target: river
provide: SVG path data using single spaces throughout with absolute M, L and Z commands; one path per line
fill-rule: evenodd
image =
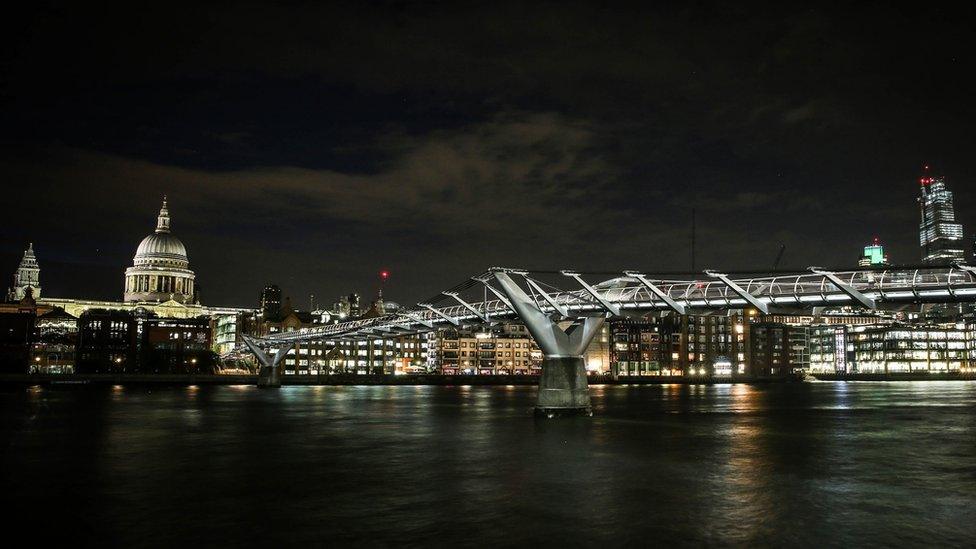
M 593 545 L 886 546 L 973 545 L 976 537 L 976 382 L 824 382 L 783 384 L 592 386 L 594 417 L 544 420 L 532 416 L 533 387 L 436 387 L 432 386 L 298 387 L 264 390 L 251 387 L 3 387 L 0 394 L 3 429 L 3 492 L 10 524 L 34 537 L 85 545 L 118 546 L 228 545 L 247 546 L 396 545 L 435 546 Z

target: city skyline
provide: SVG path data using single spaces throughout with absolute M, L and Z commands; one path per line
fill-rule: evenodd
M 976 30 L 972 7 L 870 3 L 412 1 L 175 3 L 78 3 L 38 0 L 7 8 L 0 57 L 0 177 L 6 184 L 0 247 L 0 399 L 5 447 L 1 469 L 9 523 L 46 541 L 106 547 L 630 547 L 973 547 L 976 437 L 976 102 Z
M 28 241 L 36 243 L 48 293 L 116 299 L 118 269 L 131 265 L 131 252 L 164 194 L 169 196 L 207 303 L 250 306 L 265 283 L 276 282 L 297 302 L 355 291 L 368 298 L 377 271 L 390 270 L 389 298 L 409 303 L 488 265 L 592 265 L 659 270 L 690 269 L 691 209 L 697 210 L 697 268 L 769 268 L 785 243 L 781 266 L 804 268 L 800 261 L 846 266 L 863 242 L 880 235 L 894 263 L 915 262 L 917 251 L 916 175 L 927 162 L 947 178 L 970 251 L 976 200 L 965 188 L 976 176 L 970 161 L 971 77 L 961 45 L 973 40 L 964 18 L 945 10 L 745 8 L 723 7 L 711 15 L 681 8 L 601 9 L 577 5 L 561 10 L 560 23 L 546 26 L 546 11 L 512 4 L 495 15 L 464 7 L 449 16 L 418 6 L 303 7 L 181 13 L 178 24 L 166 10 L 135 18 L 124 8 L 99 17 L 65 8 L 25 8 L 4 79 L 5 146 L 0 172 L 21 191 L 22 203 L 43 195 L 43 212 L 19 205 L 8 212 L 0 243 L 0 258 L 10 273 Z M 241 34 L 261 27 L 274 45 L 251 48 Z M 318 35 L 303 21 L 343 20 L 344 28 Z M 918 27 L 939 28 L 944 41 L 916 38 Z M 920 85 L 922 71 L 938 75 L 938 85 Z M 460 33 L 454 20 L 482 21 Z M 450 55 L 432 45 L 456 43 Z M 723 48 L 700 49 L 702 37 Z M 77 55 L 65 55 L 64 43 L 73 43 Z M 557 44 L 565 54 L 548 59 Z
M 910 261 L 890 262 L 885 252 L 883 260 L 865 261 L 870 248 L 880 249 L 880 238 L 875 235 L 872 239 L 872 244 L 863 248 L 865 255 L 856 260 L 856 264 L 863 267 L 877 264 L 892 265 L 922 265 L 927 264 L 940 265 L 950 265 L 960 259 L 957 255 L 955 259 L 932 260 L 928 259 L 932 252 L 930 245 L 926 244 L 926 238 L 932 239 L 933 225 L 944 223 L 943 217 L 951 222 L 953 246 L 957 248 L 961 247 L 961 262 L 968 262 L 971 258 L 970 252 L 965 248 L 972 247 L 976 252 L 976 239 L 966 239 L 964 231 L 961 236 L 955 234 L 964 230 L 960 223 L 954 223 L 958 218 L 953 206 L 953 193 L 946 187 L 946 177 L 942 175 L 934 176 L 930 165 L 926 164 L 921 169 L 921 176 L 918 180 L 919 188 L 922 193 L 917 199 L 921 207 L 920 212 L 922 219 L 919 225 L 921 232 L 918 236 L 921 240 L 922 258 L 915 262 Z M 175 246 L 180 250 L 173 250 L 179 252 L 179 261 L 186 262 L 186 250 L 181 241 L 170 234 L 170 219 L 167 206 L 168 200 L 164 194 L 162 207 L 158 214 L 155 235 L 147 236 L 140 245 L 134 258 L 138 267 L 143 251 L 147 241 L 164 237 L 171 240 L 175 239 Z M 374 273 L 371 278 L 355 281 L 350 287 L 354 288 L 353 293 L 359 293 L 359 287 L 371 285 L 369 281 L 373 281 L 374 291 L 371 295 L 368 290 L 364 297 L 367 303 L 374 298 L 382 295 L 381 288 L 386 286 L 390 272 L 385 268 Z M 18 269 L 14 271 L 14 284 L 10 289 L 11 294 L 23 295 L 23 287 L 17 284 L 23 268 L 25 260 L 29 262 L 34 272 L 32 280 L 37 281 L 38 262 L 35 256 L 33 248 L 34 243 L 30 242 L 27 249 L 23 253 Z M 130 297 L 130 290 L 129 273 L 134 268 L 128 266 L 123 286 L 125 301 L 146 301 L 148 294 Z M 286 291 L 283 295 L 298 308 L 302 308 L 303 298 L 307 297 L 309 302 L 313 302 L 317 296 L 314 292 L 305 296 L 293 296 Z M 333 298 L 343 298 L 346 294 L 332 295 L 318 294 L 318 302 L 321 309 L 329 309 L 333 302 Z M 55 296 L 62 298 L 103 299 L 114 301 L 117 297 L 107 297 L 87 295 L 71 295 L 66 294 Z M 171 289 L 175 289 L 176 279 L 171 280 L 172 288 L 167 288 L 165 292 L 154 294 L 149 301 L 165 301 L 169 298 L 164 295 Z M 678 264 L 674 267 L 661 269 L 662 272 L 669 271 L 684 271 Z M 251 308 L 255 307 L 255 303 L 235 303 L 231 305 Z M 786 245 L 782 245 L 781 252 L 774 263 L 778 264 Z M 832 267 L 843 268 L 854 266 L 839 263 Z M 169 265 L 171 259 L 164 253 L 163 261 Z M 264 298 L 263 294 L 258 294 L 258 304 L 263 303 Z M 933 206 L 934 202 L 930 196 L 937 197 L 939 206 Z M 760 271 L 766 270 L 757 264 L 751 266 Z M 149 277 L 145 276 L 144 283 L 148 289 Z M 939 191 L 933 195 L 930 191 L 930 187 Z M 791 267 L 779 266 L 780 270 L 786 270 Z M 794 267 L 798 271 L 806 270 L 801 267 Z M 191 278 L 194 271 L 187 271 Z M 934 211 L 939 211 L 937 220 Z M 185 268 L 185 264 L 175 266 Z

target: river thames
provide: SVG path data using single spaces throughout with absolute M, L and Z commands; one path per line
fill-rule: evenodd
M 35 538 L 114 546 L 233 545 L 317 546 L 330 544 L 383 545 L 677 545 L 902 546 L 973 545 L 976 520 L 976 382 L 817 382 L 788 384 L 592 386 L 595 417 L 544 420 L 533 418 L 534 387 L 286 387 L 276 391 L 244 387 L 6 387 L 2 389 L 4 501 L 15 504 L 9 522 Z

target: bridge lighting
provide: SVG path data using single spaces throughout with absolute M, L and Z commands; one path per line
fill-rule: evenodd
M 574 271 L 559 271 L 579 284 L 579 289 L 568 290 L 535 282 L 526 271 L 500 270 L 491 275 L 483 274 L 472 278 L 485 289 L 484 300 L 468 301 L 455 292 L 445 292 L 456 304 L 434 306 L 427 302 L 414 308 L 382 317 L 350 321 L 347 316 L 335 324 L 287 332 L 273 330 L 260 343 L 274 349 L 252 349 L 263 366 L 270 366 L 277 352 L 296 342 L 334 337 L 361 340 L 384 337 L 404 331 L 428 332 L 447 324 L 486 324 L 507 318 L 521 318 L 526 314 L 537 320 L 539 329 L 532 333 L 534 337 L 567 337 L 571 334 L 555 324 L 565 318 L 580 320 L 603 318 L 594 315 L 624 308 L 627 313 L 666 309 L 680 311 L 693 308 L 714 309 L 745 309 L 745 318 L 731 326 L 733 333 L 744 334 L 745 325 L 771 306 L 781 306 L 806 308 L 833 304 L 872 308 L 877 303 L 911 303 L 935 301 L 976 302 L 976 266 L 958 265 L 917 269 L 856 270 L 832 272 L 816 268 L 805 274 L 733 279 L 722 273 L 708 272 L 714 280 L 659 280 L 635 271 L 625 271 L 623 276 L 591 285 Z M 693 298 L 683 297 L 699 283 L 704 283 L 702 294 Z M 529 292 L 509 277 L 521 272 Z M 741 352 L 732 366 L 741 371 L 744 357 Z M 532 359 L 544 358 L 541 350 L 531 352 Z M 553 342 L 553 355 L 560 355 L 559 346 Z M 113 357 L 114 363 L 125 363 L 125 357 Z M 712 368 L 700 373 L 696 367 L 694 375 L 708 375 Z M 514 302 L 507 293 L 518 296 Z

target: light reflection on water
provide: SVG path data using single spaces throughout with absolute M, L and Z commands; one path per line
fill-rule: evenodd
M 286 387 L 276 391 L 244 387 L 93 387 L 5 389 L 0 395 L 3 412 L 5 499 L 20 502 L 12 522 L 42 529 L 51 516 L 37 509 L 60 509 L 57 532 L 73 542 L 103 540 L 117 545 L 230 544 L 320 545 L 343 542 L 431 545 L 597 544 L 826 545 L 960 545 L 970 543 L 976 515 L 976 382 L 816 383 L 781 385 L 711 385 L 593 386 L 594 418 L 536 420 L 530 412 L 536 390 L 523 386 Z

